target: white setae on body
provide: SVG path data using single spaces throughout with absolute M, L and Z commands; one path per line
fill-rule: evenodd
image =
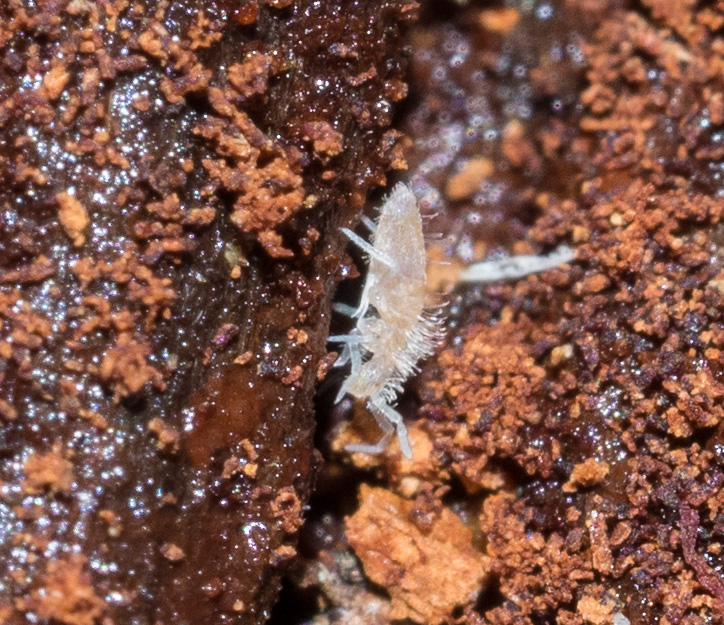
M 338 365 L 351 362 L 351 372 L 339 391 L 336 402 L 347 394 L 364 401 L 385 434 L 375 445 L 357 444 L 347 446 L 348 451 L 381 453 L 396 428 L 401 451 L 408 458 L 413 455 L 404 423 L 394 404 L 406 380 L 418 370 L 417 363 L 432 354 L 443 341 L 445 333 L 445 319 L 442 306 L 427 305 L 426 253 L 422 217 L 415 197 L 410 187 L 399 182 L 382 204 L 377 222 L 362 218 L 372 233 L 372 243 L 368 242 L 347 228 L 341 230 L 369 256 L 369 267 L 359 306 L 354 308 L 339 304 L 335 308 L 356 320 L 356 326 L 349 334 L 330 337 L 329 341 L 345 344 Z M 545 256 L 525 255 L 478 263 L 469 266 L 458 276 L 461 282 L 489 282 L 504 279 L 513 279 L 557 267 L 574 259 L 575 253 L 564 244 Z
M 384 449 L 395 427 L 402 452 L 407 458 L 412 455 L 406 429 L 401 416 L 393 406 L 403 384 L 417 369 L 417 363 L 433 353 L 444 337 L 444 319 L 440 307 L 426 306 L 426 256 L 421 214 L 414 195 L 406 184 L 398 183 L 381 206 L 378 223 L 366 222 L 373 231 L 371 244 L 346 228 L 342 231 L 369 256 L 369 268 L 359 307 L 349 314 L 358 321 L 351 334 L 330 337 L 331 341 L 344 343 L 340 365 L 351 360 L 351 373 L 340 389 L 337 402 L 346 394 L 366 401 L 368 408 L 385 434 L 376 445 L 349 445 L 347 450 L 375 453 Z

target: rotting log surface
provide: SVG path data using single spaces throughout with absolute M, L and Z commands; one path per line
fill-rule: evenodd
M 332 292 L 347 266 L 337 226 L 361 207 L 370 187 L 384 182 L 387 169 L 400 165 L 396 133 L 389 130 L 394 103 L 405 95 L 401 26 L 414 15 L 415 4 L 394 1 L 320 2 L 193 2 L 42 0 L 36 3 L 11 1 L 0 4 L 0 563 L 0 622 L 148 624 L 264 623 L 278 591 L 280 570 L 291 557 L 314 473 L 312 394 L 326 367 L 325 340 Z

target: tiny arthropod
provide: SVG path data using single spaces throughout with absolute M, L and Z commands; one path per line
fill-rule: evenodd
M 378 453 L 383 450 L 395 429 L 402 452 L 408 458 L 413 457 L 405 425 L 394 405 L 405 381 L 418 370 L 418 362 L 431 355 L 444 339 L 445 331 L 444 305 L 429 305 L 427 297 L 426 253 L 422 217 L 415 197 L 410 187 L 398 182 L 381 207 L 378 222 L 362 219 L 372 232 L 372 243 L 368 242 L 350 230 L 343 227 L 344 233 L 369 256 L 368 272 L 358 308 L 341 305 L 334 307 L 356 320 L 356 326 L 349 334 L 330 336 L 329 341 L 345 344 L 338 365 L 351 362 L 351 372 L 338 393 L 336 403 L 347 394 L 364 401 L 384 433 L 375 445 L 358 444 L 346 446 L 348 451 Z M 460 275 L 459 280 L 466 282 L 485 282 L 516 278 L 555 267 L 572 260 L 575 253 L 566 246 L 561 246 L 546 256 L 524 255 L 470 265 Z
M 339 363 L 351 362 L 351 372 L 339 391 L 336 402 L 346 394 L 363 400 L 385 434 L 376 445 L 349 445 L 347 450 L 377 453 L 384 449 L 395 427 L 402 453 L 409 458 L 412 454 L 404 422 L 393 406 L 403 384 L 417 369 L 417 362 L 433 353 L 444 337 L 444 317 L 442 307 L 426 305 L 426 254 L 420 210 L 410 187 L 403 183 L 398 183 L 382 205 L 377 223 L 365 221 L 373 231 L 371 244 L 346 228 L 342 231 L 369 256 L 368 273 L 358 308 L 349 313 L 358 322 L 350 334 L 330 337 L 330 341 L 345 343 Z

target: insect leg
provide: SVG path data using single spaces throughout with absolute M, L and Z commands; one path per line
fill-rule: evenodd
M 356 375 L 359 371 L 362 365 L 362 357 L 360 348 L 360 344 L 349 344 L 348 347 L 349 347 L 351 363 L 351 369 L 350 376 Z
M 362 216 L 361 219 L 362 222 L 373 235 L 376 232 L 377 226 L 373 220 L 366 216 Z
M 341 367 L 351 360 L 351 370 L 350 375 L 342 385 L 335 399 L 336 404 L 344 397 L 350 379 L 357 374 L 362 365 L 362 352 L 361 347 L 364 341 L 364 337 L 356 331 L 348 335 L 332 335 L 327 339 L 331 342 L 337 342 L 345 344 L 341 354 L 333 367 Z
M 388 425 L 393 423 L 396 429 L 399 443 L 403 455 L 407 458 L 412 458 L 412 452 L 406 427 L 401 415 L 391 406 L 386 403 L 382 398 L 376 397 L 371 397 L 368 402 L 368 406 L 376 417 L 378 422 L 382 426 L 381 416 L 388 421 Z
M 351 350 L 349 345 L 345 344 L 343 348 L 342 352 L 338 357 L 333 366 L 335 368 L 341 367 L 345 365 L 349 362 L 351 355 Z
M 349 344 L 345 346 L 345 350 L 347 350 L 347 357 L 351 362 L 351 369 L 350 374 L 340 388 L 335 398 L 334 403 L 338 403 L 347 394 L 347 390 L 351 382 L 358 373 L 362 365 L 362 359 L 360 350 L 358 345 L 354 344 Z
M 376 421 L 383 432 L 382 437 L 374 444 L 351 444 L 344 446 L 347 451 L 353 453 L 357 452 L 371 454 L 379 454 L 385 449 L 394 431 L 394 427 L 382 412 L 373 407 L 372 403 L 368 401 L 368 406 Z
M 372 258 L 381 262 L 392 269 L 396 269 L 396 263 L 387 255 L 382 252 L 357 234 L 347 228 L 340 228 L 344 234 L 364 252 L 368 254 Z
M 368 276 L 364 286 L 360 300 L 360 304 L 352 316 L 359 319 L 364 317 L 368 309 L 370 303 L 369 300 L 369 294 L 376 282 L 373 275 L 368 274 Z
M 351 360 L 351 370 L 350 374 L 340 388 L 336 397 L 335 398 L 335 403 L 338 403 L 345 395 L 350 384 L 350 382 L 358 373 L 362 365 L 362 355 L 360 347 L 361 344 L 357 342 L 350 342 L 345 344 L 344 350 L 342 355 L 345 363 L 349 360 Z
M 336 312 L 348 317 L 353 317 L 357 310 L 355 307 L 342 303 L 334 303 L 331 308 Z
M 349 344 L 349 345 L 362 343 L 365 339 L 359 334 L 351 334 L 347 335 L 332 335 L 328 337 L 328 342 L 342 343 Z

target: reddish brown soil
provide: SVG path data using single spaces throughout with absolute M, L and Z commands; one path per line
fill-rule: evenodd
M 338 462 L 321 481 L 320 506 L 334 496 L 336 502 L 312 521 L 304 545 L 311 557 L 300 565 L 298 587 L 315 591 L 322 623 L 391 622 L 405 596 L 406 616 L 417 623 L 611 625 L 724 623 L 724 478 L 722 350 L 724 346 L 724 272 L 721 255 L 724 58 L 724 8 L 660 0 L 629 7 L 617 2 L 539 2 L 529 10 L 433 5 L 413 35 L 412 102 L 402 124 L 413 143 L 409 151 L 410 180 L 425 206 L 442 213 L 430 226 L 444 233 L 434 255 L 459 263 L 507 253 L 544 253 L 565 242 L 577 250 L 575 262 L 545 274 L 486 286 L 452 286 L 448 343 L 425 367 L 401 405 L 410 426 L 414 461 L 403 460 L 395 443 L 381 457 L 345 456 L 341 443 L 378 436 L 359 413 L 348 426 L 337 410 L 327 445 Z M 431 537 L 452 511 L 466 524 L 485 574 L 475 593 L 453 596 L 441 615 L 433 588 L 443 588 L 450 573 L 470 564 L 469 554 L 441 545 L 442 566 L 421 569 L 417 551 L 399 547 L 418 531 Z M 367 481 L 375 483 L 375 500 L 389 500 L 387 505 L 373 506 Z M 419 591 L 413 598 L 405 595 L 412 577 Z M 349 485 L 362 482 L 357 496 Z

